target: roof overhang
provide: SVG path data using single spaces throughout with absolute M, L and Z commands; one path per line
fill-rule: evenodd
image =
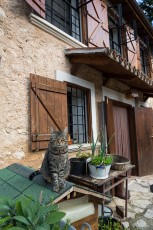
M 88 48 L 77 48 L 67 49 L 65 50 L 65 54 L 69 59 L 72 66 L 76 64 L 85 64 L 90 66 L 98 70 L 104 74 L 102 75 L 106 78 L 114 78 L 124 83 L 130 87 L 138 90 L 142 92 L 148 97 L 152 97 L 153 95 L 153 81 L 142 72 L 137 69 L 136 68 L 131 66 L 131 64 L 126 61 L 121 55 L 117 55 L 115 51 L 108 48 L 92 48 L 86 47 Z

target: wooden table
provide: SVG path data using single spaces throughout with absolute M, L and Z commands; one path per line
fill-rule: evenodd
M 73 182 L 93 189 L 105 195 L 105 193 L 111 190 L 112 190 L 112 195 L 114 195 L 114 188 L 118 185 L 124 181 L 126 181 L 125 188 L 126 189 L 125 196 L 125 217 L 127 217 L 127 210 L 128 192 L 128 172 L 136 166 L 129 164 L 126 168 L 125 170 L 120 171 L 114 170 L 110 170 L 110 173 L 108 178 L 106 179 L 95 179 L 91 177 L 88 175 L 82 175 L 78 176 L 74 175 L 69 175 L 68 180 Z M 103 201 L 102 210 L 102 214 L 104 210 L 104 202 L 106 201 Z M 116 182 L 114 182 L 115 177 L 120 179 Z

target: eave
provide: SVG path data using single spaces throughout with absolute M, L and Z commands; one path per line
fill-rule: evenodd
M 153 81 L 142 72 L 135 68 L 136 67 L 131 67 L 131 64 L 129 63 L 114 51 L 108 48 L 79 48 L 73 49 L 66 49 L 65 51 L 65 55 L 69 58 L 71 65 L 72 63 L 72 68 L 77 64 L 83 64 L 88 65 L 103 73 L 104 78 L 113 78 L 118 80 L 124 83 L 130 87 L 138 90 L 144 93 L 146 97 L 153 96 Z

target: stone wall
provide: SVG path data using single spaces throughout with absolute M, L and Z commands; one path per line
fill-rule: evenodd
M 0 3 L 0 97 L 1 101 L 0 112 L 0 168 L 7 166 L 9 164 L 16 162 L 35 167 L 35 168 L 39 167 L 43 158 L 44 151 L 33 153 L 29 151 L 29 129 L 30 116 L 29 98 L 30 100 L 29 91 L 29 74 L 34 73 L 45 77 L 54 78 L 54 71 L 58 69 L 65 72 L 70 73 L 70 65 L 68 60 L 64 55 L 64 49 L 70 46 L 31 24 L 28 20 L 28 16 L 31 10 L 24 0 L 1 0 Z M 94 70 L 90 69 L 90 75 L 87 68 L 83 68 L 77 75 L 89 81 L 95 82 L 96 88 L 96 98 L 97 104 L 101 99 L 101 86 L 102 82 L 100 73 Z

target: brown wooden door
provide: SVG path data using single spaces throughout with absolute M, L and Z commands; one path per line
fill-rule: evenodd
M 137 163 L 138 171 L 138 175 L 141 176 L 152 174 L 153 174 L 153 112 L 151 108 L 134 108 L 135 125 L 136 135 L 137 156 Z
M 130 138 L 129 122 L 128 115 L 128 111 L 127 107 L 123 107 L 115 105 L 113 105 L 113 115 L 114 119 L 115 133 L 115 139 L 116 153 L 120 155 L 126 156 L 127 158 L 131 160 L 131 155 Z
M 107 131 L 108 139 L 110 139 L 114 132 L 115 134 L 115 136 L 110 144 L 109 148 L 109 152 L 112 153 L 121 155 L 125 156 L 131 160 L 132 160 L 132 153 L 131 132 L 130 117 L 132 108 L 131 106 L 123 103 L 112 100 L 111 100 L 107 98 L 106 101 L 107 121 Z
M 87 18 L 87 32 L 88 36 L 87 41 L 88 46 L 93 47 L 109 47 L 109 41 L 108 24 L 107 5 L 105 1 L 97 0 L 93 0 L 87 4 L 87 12 L 86 10 Z
M 63 130 L 68 125 L 67 112 L 67 86 L 65 82 L 62 82 L 47 78 L 36 75 L 31 74 L 30 78 L 31 84 L 31 103 L 30 101 L 31 107 L 31 150 L 35 150 L 44 149 L 48 147 L 48 143 L 50 138 L 50 130 L 51 126 L 54 130 Z

